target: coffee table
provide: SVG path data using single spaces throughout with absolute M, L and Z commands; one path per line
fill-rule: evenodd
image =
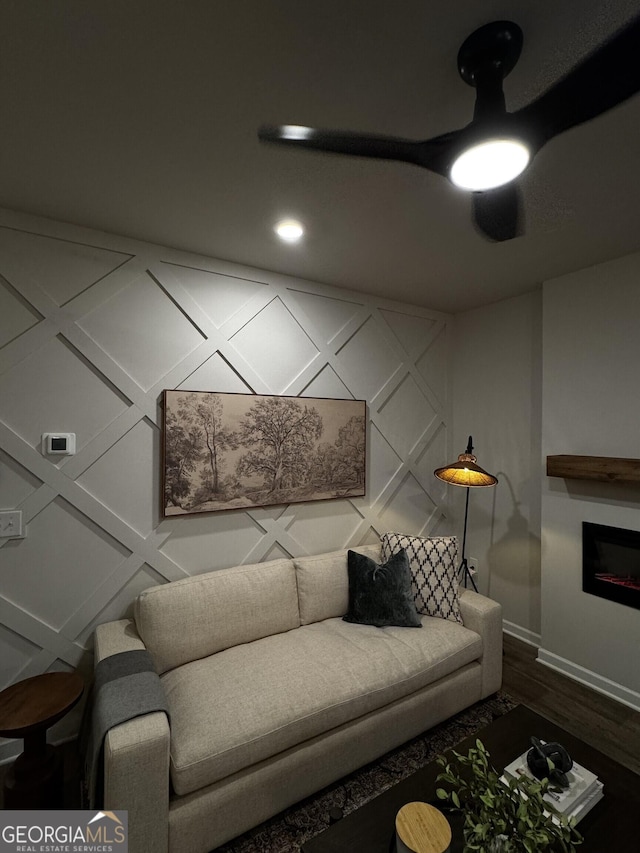
M 480 737 L 490 753 L 493 765 L 500 770 L 528 748 L 531 734 L 548 741 L 557 741 L 564 745 L 575 760 L 595 773 L 604 784 L 604 798 L 579 822 L 578 829 L 585 839 L 579 848 L 580 853 L 604 853 L 608 851 L 630 851 L 640 849 L 640 776 L 634 773 L 524 706 L 520 705 L 462 743 L 456 750 L 464 752 L 474 745 L 476 738 Z M 432 762 L 341 820 L 303 845 L 303 853 L 387 853 L 394 849 L 395 817 L 401 806 L 412 801 L 435 801 L 435 780 L 440 768 Z M 462 853 L 463 847 L 460 818 L 451 820 L 454 832 L 450 853 Z

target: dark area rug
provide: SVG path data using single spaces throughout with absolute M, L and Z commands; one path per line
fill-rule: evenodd
M 213 853 L 298 853 L 302 844 L 330 826 L 330 810 L 337 807 L 346 815 L 432 761 L 438 754 L 456 745 L 517 705 L 507 694 L 498 692 L 419 736 L 283 812 L 236 839 L 216 849 Z

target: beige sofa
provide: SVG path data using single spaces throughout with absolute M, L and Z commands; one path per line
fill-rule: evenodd
M 130 649 L 148 648 L 163 684 L 171 711 L 171 725 L 163 713 L 148 714 L 112 728 L 105 739 L 104 808 L 129 810 L 130 853 L 206 853 L 287 807 L 499 689 L 502 672 L 502 623 L 500 605 L 467 589 L 461 592 L 460 603 L 464 624 L 423 615 L 421 629 L 350 624 L 340 618 L 348 611 L 347 551 L 290 560 L 283 559 L 208 573 L 147 590 L 136 601 L 135 619 L 106 623 L 96 629 L 96 660 Z M 381 553 L 378 545 L 355 549 L 377 560 Z

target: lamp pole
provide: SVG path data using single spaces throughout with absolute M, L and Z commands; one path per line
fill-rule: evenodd
M 466 489 L 465 511 L 463 535 L 462 554 L 462 562 L 459 570 L 460 580 L 464 579 L 464 585 L 466 589 L 468 585 L 467 580 L 471 580 L 472 586 L 477 593 L 478 589 L 474 579 L 469 569 L 466 554 L 466 540 L 469 497 L 470 489 L 468 486 Z

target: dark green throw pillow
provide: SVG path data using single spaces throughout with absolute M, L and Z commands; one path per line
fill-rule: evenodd
M 416 609 L 411 588 L 411 574 L 405 551 L 402 549 L 390 557 L 386 563 L 379 565 L 373 560 L 349 549 L 348 556 L 349 606 L 347 615 L 343 617 L 344 621 L 377 626 L 423 627 Z

